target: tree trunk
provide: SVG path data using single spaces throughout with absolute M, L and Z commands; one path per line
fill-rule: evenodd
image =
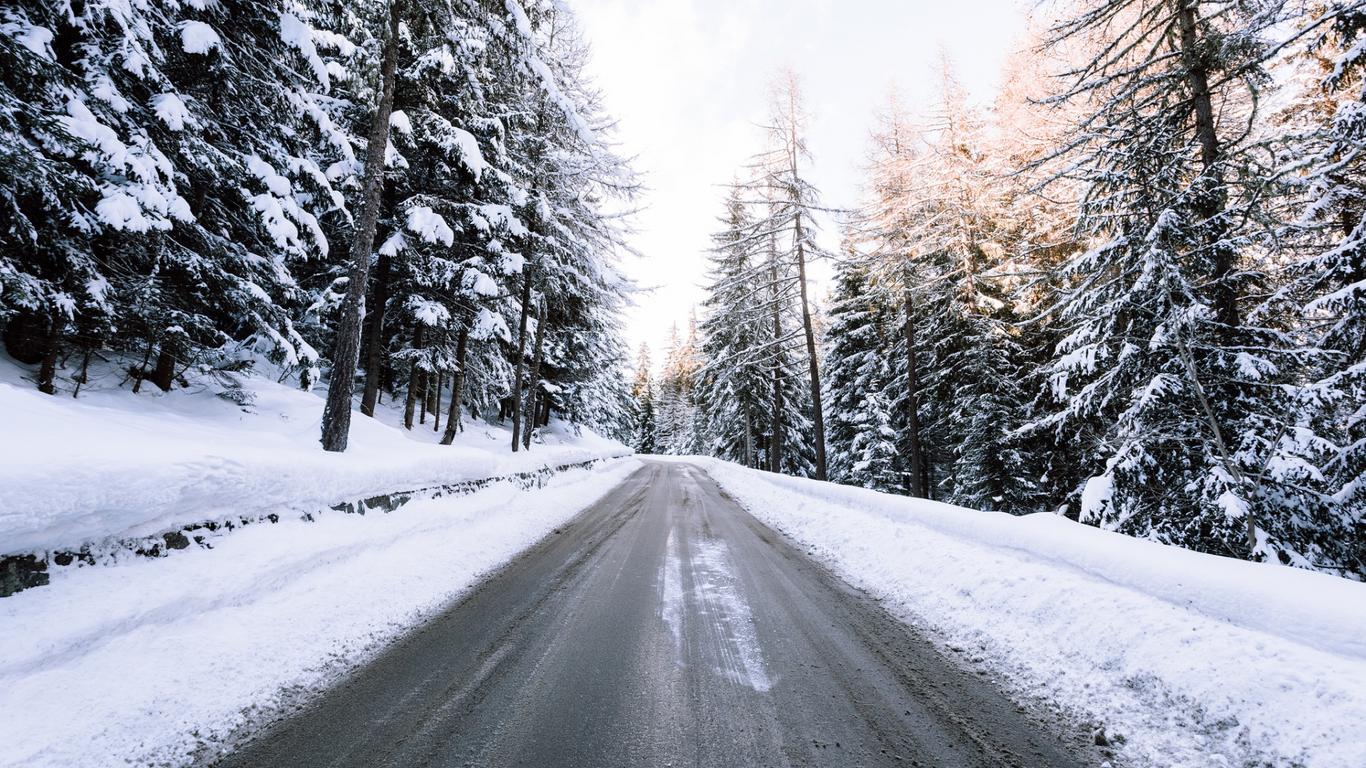
M 907 383 L 907 424 L 910 471 L 908 490 L 911 496 L 921 498 L 928 498 L 923 468 L 923 453 L 920 434 L 919 413 L 917 351 L 915 331 L 913 295 L 908 281 L 903 290 L 904 309 L 905 315 L 904 333 L 906 345 Z
M 1191 92 L 1197 139 L 1200 143 L 1203 186 L 1196 194 L 1197 212 L 1208 221 L 1220 217 L 1224 213 L 1226 197 L 1222 170 L 1218 166 L 1221 155 L 1209 83 L 1209 67 L 1202 50 L 1203 42 L 1199 36 L 1197 13 L 1198 0 L 1176 0 L 1182 58 Z M 1204 243 L 1213 252 L 1211 301 L 1224 343 L 1237 344 L 1235 333 L 1240 324 L 1235 287 L 1230 283 L 1236 253 L 1223 241 L 1227 229 L 1222 221 L 1215 225 L 1206 225 Z M 1194 356 L 1183 345 L 1182 349 L 1193 385 L 1224 463 L 1224 469 L 1242 485 L 1241 474 L 1230 456 L 1219 426 L 1218 417 L 1205 396 L 1197 376 Z M 1250 552 L 1255 552 L 1258 543 L 1257 524 L 1250 510 L 1245 519 L 1245 534 Z M 1218 400 L 1226 402 L 1232 398 L 1221 392 Z M 1253 488 L 1245 488 L 1244 493 L 1253 493 Z
M 532 429 L 538 423 L 538 400 L 541 396 L 540 378 L 544 352 L 544 343 L 547 330 L 545 316 L 545 301 L 543 297 L 538 308 L 536 334 L 536 344 L 530 380 L 531 389 L 527 397 L 527 413 L 526 424 L 523 436 L 523 447 L 529 450 Z
M 1200 145 L 1203 186 L 1197 193 L 1197 213 L 1208 221 L 1219 218 L 1224 213 L 1225 197 L 1223 174 L 1218 165 L 1221 155 L 1209 82 L 1209 67 L 1202 51 L 1203 43 L 1199 35 L 1197 12 L 1198 0 L 1176 0 L 1178 7 L 1178 24 L 1182 59 L 1191 93 L 1197 139 Z M 1212 300 L 1216 321 L 1224 326 L 1226 335 L 1240 325 L 1235 288 L 1230 282 L 1235 256 L 1234 250 L 1223 243 L 1226 226 L 1222 222 L 1205 227 L 1205 245 L 1213 251 Z
M 810 386 L 813 408 L 813 420 L 816 460 L 816 479 L 823 481 L 827 479 L 826 464 L 825 436 L 819 368 L 808 298 L 803 232 L 800 213 L 795 217 L 795 232 L 799 285 L 805 336 L 809 365 Z M 796 169 L 794 164 L 793 172 L 795 176 Z
M 390 256 L 381 254 L 378 258 L 371 304 L 367 311 L 368 341 L 365 368 L 366 373 L 361 408 L 361 412 L 365 415 L 373 417 L 378 400 L 381 375 L 384 363 L 384 337 L 383 326 L 387 303 L 390 272 Z
M 429 411 L 430 400 L 429 395 L 429 375 L 425 370 L 418 373 L 418 383 L 417 387 L 418 395 L 418 425 L 425 425 L 426 416 Z
M 428 401 L 427 394 L 427 373 L 418 368 L 414 367 L 411 374 L 412 384 L 410 388 L 414 393 L 415 412 L 417 425 L 424 425 L 427 412 Z
M 321 443 L 325 451 L 344 452 L 348 443 L 355 370 L 358 364 L 362 317 L 369 264 L 378 217 L 390 118 L 394 102 L 401 10 L 406 0 L 390 0 L 388 34 L 383 51 L 379 100 L 373 116 L 367 143 L 365 174 L 362 187 L 361 206 L 350 254 L 351 267 L 347 292 L 340 309 L 333 353 L 333 365 L 322 423 Z
M 754 429 L 754 423 L 752 411 L 750 405 L 746 402 L 744 410 L 745 417 L 744 452 L 743 464 L 747 467 L 751 468 L 756 467 Z
M 83 352 L 81 371 L 75 379 L 76 387 L 73 389 L 72 398 L 78 398 L 81 387 L 88 382 L 88 370 L 92 352 L 90 348 L 86 347 Z
M 773 401 L 773 411 L 771 415 L 770 472 L 779 473 L 782 465 L 781 461 L 783 437 L 782 432 L 782 411 L 783 405 L 781 371 L 776 359 L 772 371 Z M 775 261 L 772 268 L 773 312 L 772 322 L 774 344 L 778 344 L 782 334 L 779 297 L 780 291 L 775 255 Z
M 168 391 L 172 388 L 175 371 L 176 355 L 172 343 L 168 341 L 162 344 L 159 350 L 156 363 L 150 379 L 159 388 L 163 391 Z
M 922 482 L 926 492 L 925 498 L 932 500 L 937 498 L 935 493 L 936 485 L 934 479 L 934 457 L 932 452 L 927 451 L 925 455 L 925 459 L 922 477 Z
M 424 379 L 424 385 L 423 394 L 425 398 L 424 402 L 426 407 L 426 412 L 434 417 L 439 411 L 439 391 L 442 384 L 442 375 L 440 371 L 436 372 L 427 373 Z
M 145 377 L 153 345 L 152 341 L 148 339 L 144 352 L 144 356 L 139 366 L 133 372 L 134 384 L 132 391 L 135 394 L 139 393 L 141 384 Z M 40 390 L 41 388 L 41 375 L 40 377 Z
M 411 366 L 406 395 L 404 415 L 404 425 L 406 429 L 411 430 L 414 424 L 414 416 L 420 384 L 420 378 L 421 372 L 416 361 Z M 422 328 L 420 324 L 414 332 L 414 349 L 422 350 Z
M 513 421 L 512 440 L 512 451 L 516 452 L 520 449 L 521 431 L 521 409 L 523 382 L 522 383 L 527 336 L 527 328 L 531 289 L 531 271 L 529 265 L 525 269 L 520 308 L 518 342 L 515 364 L 514 388 L 512 400 L 512 417 Z
M 60 350 L 60 333 L 61 321 L 57 313 L 53 312 L 49 318 L 44 351 L 40 364 L 37 386 L 38 390 L 45 394 L 54 395 L 56 391 L 55 385 L 56 365 Z
M 451 445 L 460 426 L 460 408 L 463 397 L 463 388 L 468 332 L 468 327 L 463 325 L 458 333 L 456 354 L 457 362 L 457 368 L 453 375 L 452 390 L 446 429 L 440 444 Z
M 433 429 L 434 433 L 440 431 L 441 411 L 441 395 L 444 385 L 444 372 L 438 372 L 436 379 L 436 385 L 432 390 L 432 398 L 433 404 L 432 411 L 434 422 Z

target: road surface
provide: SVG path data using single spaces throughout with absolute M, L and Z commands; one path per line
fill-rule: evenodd
M 583 514 L 291 718 L 280 721 L 218 763 L 225 768 L 503 766 L 594 768 L 689 766 L 1002 766 L 1065 768 L 1094 763 L 1022 712 L 986 681 L 941 656 L 933 646 L 736 506 L 699 467 L 652 461 Z

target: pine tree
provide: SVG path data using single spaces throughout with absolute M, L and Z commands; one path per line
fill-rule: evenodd
M 895 303 L 871 281 L 868 267 L 849 257 L 839 265 L 830 312 L 830 324 L 826 333 L 826 400 L 829 405 L 830 480 L 888 492 L 903 492 L 906 487 L 905 467 L 898 449 L 893 410 L 887 398 L 892 373 L 891 358 L 886 353 L 897 334 Z
M 826 444 L 819 367 L 808 287 L 807 265 L 811 260 L 825 256 L 815 242 L 816 229 L 812 213 L 819 208 L 819 195 L 803 174 L 802 165 L 810 160 L 803 133 L 806 119 L 796 74 L 788 69 L 775 83 L 768 130 L 770 147 L 755 158 L 750 169 L 760 175 L 750 186 L 761 185 L 765 190 L 764 221 L 758 225 L 760 232 L 768 232 L 772 249 L 771 258 L 784 264 L 775 266 L 774 290 L 780 300 L 784 289 L 779 286 L 779 280 L 790 279 L 795 282 L 805 343 L 809 390 L 804 399 L 808 406 L 812 435 L 809 444 L 814 450 L 814 478 L 826 480 Z M 790 269 L 792 278 L 784 276 Z
M 931 320 L 931 362 L 924 376 L 927 393 L 937 403 L 939 444 L 954 447 L 946 462 L 941 482 L 946 496 L 956 503 L 977 508 L 1018 510 L 1029 508 L 1035 492 L 1023 471 L 1023 462 L 1010 436 L 1019 420 L 1025 396 L 1019 385 L 1023 377 L 1018 362 L 1022 351 L 1014 341 L 1015 314 L 1003 233 L 1004 202 L 983 116 L 968 105 L 965 92 L 944 63 L 942 101 L 931 130 L 917 207 L 925 214 L 912 231 L 913 247 L 926 257 L 924 274 L 913 261 L 912 271 L 931 292 L 924 303 L 943 308 L 936 322 Z
M 681 455 L 699 453 L 699 436 L 696 427 L 697 404 L 694 390 L 698 360 L 696 325 L 694 321 L 686 337 L 680 337 L 676 324 L 672 329 L 665 358 L 659 379 L 658 412 L 656 447 L 659 453 Z
M 372 416 L 385 391 L 412 403 L 413 421 L 448 427 L 442 442 L 452 442 L 464 407 L 481 414 L 500 404 L 527 424 L 519 448 L 555 413 L 611 434 L 623 434 L 630 421 L 619 313 L 631 286 L 615 264 L 624 241 L 621 214 L 637 184 L 611 144 L 611 124 L 583 70 L 585 51 L 567 10 L 551 4 L 415 3 L 381 0 L 339 4 L 296 0 L 186 2 L 90 0 L 69 8 L 32 2 L 0 10 L 0 244 L 0 326 L 11 354 L 35 366 L 40 389 L 55 392 L 63 357 L 74 348 L 80 359 L 105 349 L 126 362 L 135 391 L 146 380 L 167 388 L 207 367 L 268 364 L 307 387 L 322 375 L 317 349 L 332 349 L 324 448 L 344 449 L 357 363 L 366 371 L 361 409 Z M 510 354 L 511 324 L 540 311 L 523 356 Z
M 314 90 L 328 88 L 327 74 L 304 67 L 287 22 L 345 57 L 350 44 L 300 21 L 293 2 L 127 5 L 96 0 L 70 10 L 35 3 L 4 13 L 6 72 L 30 79 L 4 81 L 5 100 L 22 94 L 23 106 L 7 117 L 4 186 L 10 219 L 6 236 L 41 245 L 12 251 L 1 271 L 18 290 L 6 290 L 7 337 L 41 341 L 39 387 L 52 391 L 57 353 L 69 343 L 89 351 L 104 347 L 145 360 L 129 366 L 135 389 L 147 378 L 166 390 L 195 366 L 212 364 L 237 345 L 303 371 L 305 385 L 315 376 L 316 355 L 290 318 L 305 298 L 289 272 L 296 263 L 328 253 L 318 216 L 336 209 L 339 197 L 317 160 L 335 156 L 344 132 L 328 134 Z M 311 55 L 321 64 L 320 46 L 310 43 Z M 19 165 L 18 149 L 32 151 Z
M 1053 46 L 1077 45 L 1088 52 L 1068 74 L 1072 85 L 1057 99 L 1093 105 L 1060 151 L 1070 175 L 1086 185 L 1079 226 L 1099 244 L 1070 262 L 1064 271 L 1070 283 L 1057 310 L 1066 332 L 1050 370 L 1058 409 L 1034 423 L 1083 443 L 1082 461 L 1095 468 L 1081 493 L 1081 519 L 1135 534 L 1224 554 L 1264 558 L 1286 550 L 1285 521 L 1290 508 L 1318 504 L 1286 477 L 1275 478 L 1261 469 L 1297 461 L 1280 435 L 1295 411 L 1278 373 L 1293 368 L 1284 335 L 1247 310 L 1247 297 L 1265 289 L 1266 276 L 1249 257 L 1262 252 L 1266 201 L 1261 194 L 1268 174 L 1245 127 L 1257 118 L 1252 90 L 1267 85 L 1268 36 L 1280 21 L 1278 5 L 1143 1 L 1100 2 L 1053 29 Z
M 1038 492 L 1024 470 L 1026 460 L 1015 441 L 1013 427 L 1020 421 L 1027 398 L 1022 388 L 1021 349 L 1016 342 L 1012 267 L 1006 247 L 1007 216 L 1002 181 L 983 116 L 971 105 L 945 62 L 942 79 L 942 99 L 926 131 L 915 131 L 893 101 L 874 137 L 874 156 L 869 172 L 869 197 L 855 229 L 872 276 L 885 295 L 896 295 L 897 335 L 887 340 L 895 345 L 879 401 L 894 405 L 894 413 L 865 423 L 891 423 L 908 460 L 902 487 L 916 495 L 931 495 L 969 506 L 1025 511 L 1037 503 Z
M 796 78 L 790 72 L 775 84 L 766 148 L 754 156 L 744 169 L 747 178 L 733 185 L 725 227 L 718 235 L 717 279 L 710 288 L 708 334 L 702 345 L 715 353 L 700 365 L 706 376 L 699 382 L 699 397 L 714 400 L 692 414 L 702 446 L 719 442 L 725 451 L 747 453 L 751 444 L 756 462 L 771 471 L 824 478 L 826 457 L 818 355 L 815 343 L 817 318 L 807 290 L 807 262 L 826 256 L 816 244 L 813 211 L 818 210 L 817 193 L 803 175 L 802 166 L 808 159 L 802 132 L 804 119 Z M 765 402 L 746 414 L 743 402 L 727 401 L 727 389 L 751 377 L 758 365 L 768 380 L 764 390 Z M 728 315 L 745 321 L 743 333 L 731 339 L 718 329 Z M 749 307 L 741 310 L 736 303 L 736 295 L 748 295 Z
M 644 454 L 654 454 L 659 452 L 656 442 L 658 426 L 656 416 L 654 382 L 651 370 L 652 365 L 647 344 L 641 343 L 635 365 L 635 373 L 631 387 L 634 419 L 630 443 L 636 452 Z
M 764 272 L 755 247 L 763 240 L 755 236 L 754 222 L 738 189 L 732 188 L 726 202 L 726 211 L 721 220 L 722 229 L 713 237 L 708 286 L 700 326 L 702 364 L 696 373 L 701 413 L 702 451 L 752 467 L 760 466 L 762 422 L 772 397 L 767 394 L 771 384 L 765 359 L 771 351 L 767 308 L 755 300 L 763 291 Z
M 904 457 L 905 492 L 915 497 L 931 496 L 930 452 L 925 442 L 926 431 L 923 425 L 929 413 L 922 372 L 928 360 L 925 350 L 931 316 L 925 312 L 923 286 L 918 283 L 912 269 L 912 234 L 920 215 L 915 202 L 922 138 L 905 114 L 894 92 L 872 135 L 872 155 L 867 167 L 867 199 L 855 214 L 848 259 L 866 265 L 869 280 L 887 301 L 894 301 L 895 324 L 900 332 L 890 337 L 885 356 L 884 399 L 894 411 L 892 419 L 900 452 Z
M 1296 391 L 1301 420 L 1285 426 L 1282 439 L 1301 447 L 1304 463 L 1283 462 L 1266 468 L 1266 474 L 1285 474 L 1295 483 L 1322 490 L 1321 505 L 1298 505 L 1281 535 L 1289 542 L 1283 557 L 1298 565 L 1332 569 L 1359 577 L 1366 572 L 1366 401 L 1366 261 L 1366 229 L 1361 211 L 1366 210 L 1366 165 L 1361 154 L 1366 144 L 1366 55 L 1359 43 L 1366 35 L 1366 2 L 1331 3 L 1299 19 L 1301 27 L 1318 31 L 1304 39 L 1304 49 L 1293 62 L 1308 74 L 1305 92 L 1291 104 L 1279 127 L 1287 181 L 1291 186 L 1282 243 L 1293 249 L 1296 259 L 1289 264 L 1286 284 L 1271 302 L 1290 314 L 1305 350 L 1301 387 Z
M 630 283 L 621 276 L 613 258 L 625 247 L 621 218 L 608 209 L 611 204 L 628 204 L 639 186 L 632 172 L 610 143 L 612 123 L 602 112 L 601 99 L 583 73 L 587 52 L 568 12 L 556 5 L 537 5 L 531 15 L 516 2 L 506 3 L 517 35 L 509 43 L 532 87 L 526 92 L 515 154 L 521 161 L 509 173 L 525 191 L 524 204 L 528 233 L 523 247 L 526 264 L 519 311 L 524 318 L 530 314 L 533 293 L 547 298 L 545 322 L 566 350 L 564 382 L 548 382 L 558 391 L 551 393 L 538 381 L 524 388 L 525 346 L 514 353 L 513 410 L 514 444 L 523 412 L 535 412 L 534 401 L 556 395 L 569 414 L 611 408 L 615 431 L 625 428 L 624 350 L 619 341 L 620 315 Z
M 346 450 L 349 434 L 355 371 L 358 364 L 364 299 L 367 288 L 371 255 L 381 204 L 381 195 L 393 106 L 397 85 L 397 72 L 400 49 L 400 24 L 404 17 L 405 0 L 388 0 L 379 70 L 379 85 L 375 92 L 365 157 L 365 167 L 356 222 L 350 245 L 350 265 L 346 292 L 339 311 L 332 357 L 332 366 L 326 406 L 323 415 L 321 440 L 324 450 L 338 452 Z

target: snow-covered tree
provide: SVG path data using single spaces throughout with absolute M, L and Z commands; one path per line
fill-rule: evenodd
M 1034 423 L 1084 445 L 1080 460 L 1094 469 L 1081 494 L 1081 519 L 1123 531 L 1220 553 L 1258 557 L 1286 556 L 1292 548 L 1285 523 L 1321 502 L 1299 482 L 1303 464 L 1292 439 L 1295 391 L 1282 378 L 1296 353 L 1283 332 L 1257 313 L 1249 298 L 1266 291 L 1266 160 L 1247 127 L 1256 123 L 1259 91 L 1271 84 L 1265 67 L 1281 17 L 1279 3 L 1202 2 L 1198 0 L 1114 0 L 1090 5 L 1054 28 L 1051 43 L 1084 51 L 1057 100 L 1086 105 L 1086 111 L 1056 155 L 1062 162 L 1059 175 L 1085 185 L 1079 226 L 1097 245 L 1069 262 L 1063 271 L 1069 282 L 1056 312 L 1065 333 L 1050 371 L 1057 409 Z
M 293 264 L 328 254 L 318 217 L 340 209 L 341 199 L 323 165 L 348 159 L 347 135 L 332 122 L 324 106 L 331 81 L 322 56 L 350 54 L 348 41 L 312 26 L 307 4 L 293 2 L 129 3 L 95 0 L 67 8 L 57 3 L 21 3 L 0 12 L 6 114 L 0 172 L 6 211 L 3 304 L 12 351 L 43 358 L 38 386 L 52 392 L 55 358 L 67 346 L 116 349 L 133 357 L 129 375 L 168 388 L 191 367 L 209 362 L 229 345 L 244 344 L 313 378 L 317 357 L 291 320 L 305 298 L 290 274 Z
M 698 369 L 700 365 L 697 336 L 697 325 L 695 321 L 690 324 L 687 337 L 680 337 L 677 326 L 672 328 L 659 380 L 656 438 L 656 449 L 659 453 L 680 455 L 700 453 L 701 436 L 698 430 L 698 413 L 696 387 Z
M 707 293 L 700 325 L 702 366 L 698 369 L 696 386 L 702 414 L 702 449 L 712 455 L 755 467 L 764 451 L 763 417 L 772 399 L 767 395 L 771 382 L 767 360 L 770 341 L 769 310 L 758 298 L 763 295 L 766 276 L 756 247 L 764 241 L 755 237 L 754 221 L 737 188 L 730 189 L 720 229 L 713 237 Z
M 1291 315 L 1289 325 L 1306 350 L 1298 370 L 1300 420 L 1286 424 L 1283 439 L 1299 446 L 1307 464 L 1294 473 L 1303 483 L 1322 491 L 1321 505 L 1298 505 L 1279 534 L 1290 541 L 1297 563 L 1359 575 L 1366 574 L 1366 361 L 1366 229 L 1361 212 L 1366 211 L 1366 78 L 1366 3 L 1358 1 L 1316 5 L 1297 20 L 1308 31 L 1297 54 L 1284 65 L 1296 77 L 1282 76 L 1303 90 L 1283 111 L 1271 139 L 1282 152 L 1284 177 L 1290 188 L 1282 244 L 1295 256 L 1287 265 L 1284 284 L 1271 303 Z
M 826 331 L 826 401 L 829 407 L 830 480 L 890 492 L 903 492 L 907 485 L 907 468 L 901 454 L 893 405 L 889 398 L 895 358 L 887 353 L 899 335 L 896 304 L 870 276 L 868 267 L 851 258 L 840 262 L 829 312 L 830 323 Z
M 804 166 L 811 161 L 805 140 L 806 116 L 797 75 L 791 70 L 786 70 L 774 81 L 767 133 L 768 147 L 753 159 L 748 169 L 753 176 L 746 186 L 749 192 L 758 192 L 762 201 L 762 219 L 755 223 L 755 234 L 768 238 L 776 311 L 784 300 L 789 280 L 795 287 L 805 348 L 805 360 L 808 377 L 808 393 L 803 399 L 807 404 L 812 433 L 809 444 L 813 450 L 813 476 L 824 481 L 827 474 L 826 442 L 812 302 L 809 296 L 808 263 L 824 256 L 816 241 L 817 229 L 813 212 L 819 209 L 819 193 L 806 177 Z M 775 313 L 775 344 L 781 341 L 781 318 Z M 775 403 L 784 399 L 779 385 L 775 390 Z
M 819 369 L 816 311 L 808 294 L 807 264 L 825 255 L 815 242 L 818 195 L 805 177 L 805 164 L 809 162 L 803 134 L 805 119 L 796 77 L 789 72 L 775 83 L 765 147 L 743 168 L 744 179 L 732 185 L 721 230 L 716 234 L 702 345 L 705 355 L 699 381 L 701 446 L 779 472 L 824 478 L 826 456 Z M 766 383 L 755 387 L 760 374 Z
M 452 441 L 465 406 L 484 416 L 498 408 L 520 426 L 519 448 L 553 412 L 617 435 L 630 424 L 619 313 L 632 286 L 615 264 L 635 179 L 611 144 L 611 124 L 583 70 L 585 51 L 568 10 L 558 3 L 271 0 L 84 2 L 68 7 L 34 0 L 0 10 L 0 231 L 0 325 L 11 354 L 36 366 L 39 387 L 51 392 L 68 353 L 110 352 L 126 362 L 135 388 L 146 379 L 165 388 L 208 365 L 235 366 L 267 362 L 308 386 L 329 371 L 323 447 L 344 450 L 358 367 L 364 371 L 361 411 L 373 415 L 382 396 L 405 398 L 417 422 L 447 423 L 445 442 Z
M 648 345 L 642 343 L 635 364 L 635 371 L 631 386 L 634 418 L 630 444 L 637 453 L 654 454 L 659 452 L 656 441 L 658 427 L 656 413 L 654 380 Z

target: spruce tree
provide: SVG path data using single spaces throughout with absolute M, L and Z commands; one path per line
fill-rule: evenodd
M 770 382 L 765 361 L 769 340 L 768 311 L 756 298 L 762 295 L 764 274 L 756 250 L 755 223 L 738 189 L 730 189 L 720 230 L 713 238 L 707 293 L 700 325 L 702 366 L 698 369 L 696 386 L 701 404 L 702 449 L 712 455 L 753 467 L 760 466 L 762 424 L 771 398 L 768 394 Z
M 1049 373 L 1058 408 L 1035 423 L 1083 442 L 1082 461 L 1094 469 L 1081 494 L 1081 519 L 1123 531 L 1223 554 L 1261 558 L 1284 552 L 1286 519 L 1294 507 L 1318 503 L 1289 477 L 1278 478 L 1261 470 L 1295 460 L 1281 436 L 1296 412 L 1278 375 L 1294 367 L 1285 335 L 1249 311 L 1249 297 L 1266 290 L 1267 275 L 1250 259 L 1264 248 L 1267 172 L 1245 126 L 1256 120 L 1257 90 L 1270 82 L 1264 64 L 1274 50 L 1268 39 L 1281 20 L 1277 4 L 1202 3 L 1197 0 L 1100 2 L 1053 29 L 1053 47 L 1078 46 L 1086 51 L 1057 100 L 1091 105 L 1059 152 L 1068 176 L 1085 185 L 1079 225 L 1098 244 L 1064 268 L 1069 284 L 1056 311 L 1066 331 Z
M 887 396 L 892 375 L 891 356 L 886 354 L 896 334 L 894 302 L 870 280 L 869 268 L 849 257 L 839 265 L 830 310 L 830 324 L 826 333 L 826 398 L 829 408 L 830 480 L 888 492 L 904 492 L 906 485 L 905 469 L 897 443 L 894 414 Z

